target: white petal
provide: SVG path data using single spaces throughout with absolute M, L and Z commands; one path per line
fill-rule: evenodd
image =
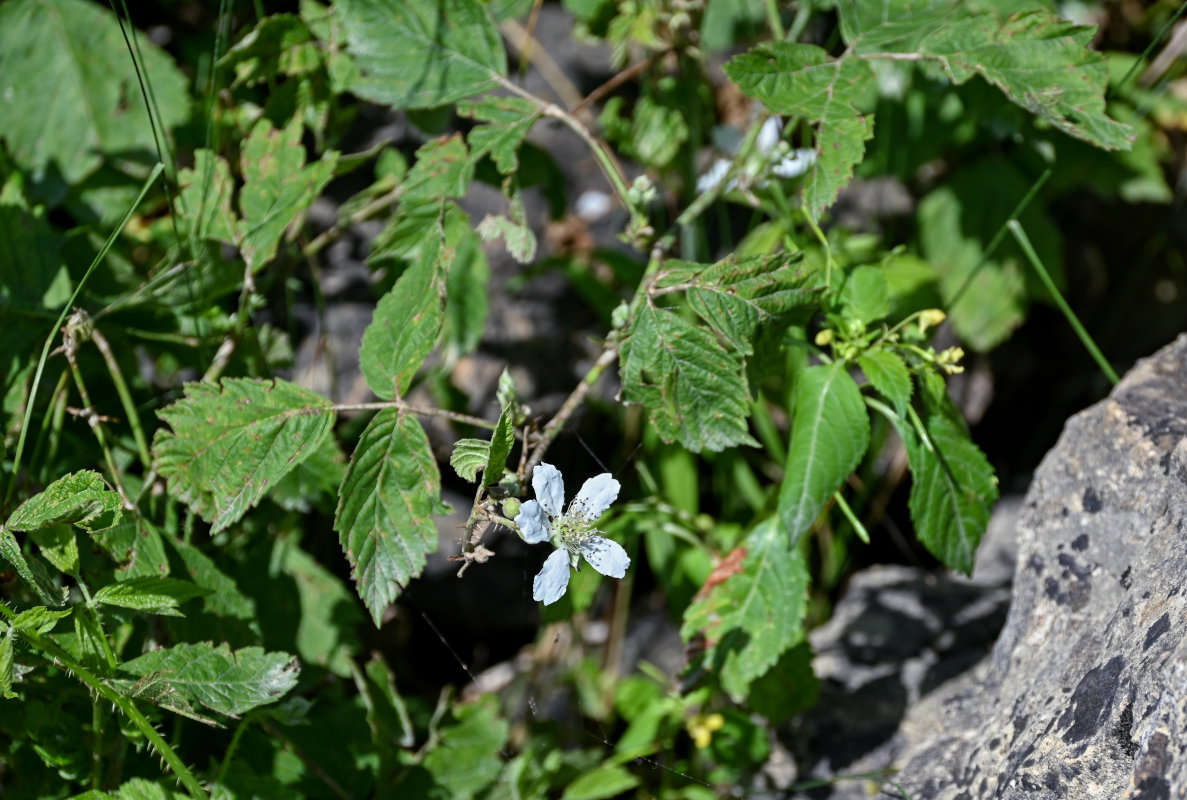
M 527 542 L 533 544 L 548 541 L 551 537 L 551 530 L 548 519 L 541 505 L 537 501 L 533 500 L 523 504 L 519 514 L 514 518 L 514 522 L 519 526 L 522 538 Z
M 592 536 L 582 541 L 578 546 L 581 553 L 596 571 L 606 576 L 616 578 L 624 578 L 626 569 L 630 566 L 630 560 L 625 550 L 618 543 L 600 536 Z
M 533 599 L 548 605 L 558 600 L 566 591 L 570 575 L 569 555 L 564 549 L 557 549 L 546 560 L 541 570 L 535 578 L 533 586 Z
M 608 473 L 603 473 L 587 480 L 571 505 L 570 512 L 578 514 L 588 521 L 596 520 L 617 498 L 620 488 L 619 482 Z
M 758 152 L 765 155 L 771 152 L 779 142 L 782 126 L 782 119 L 777 116 L 771 116 L 764 123 L 756 139 L 755 144 Z
M 553 517 L 561 516 L 563 512 L 564 492 L 563 477 L 557 468 L 549 464 L 541 463 L 535 469 L 533 475 L 533 486 L 537 499 L 546 512 Z

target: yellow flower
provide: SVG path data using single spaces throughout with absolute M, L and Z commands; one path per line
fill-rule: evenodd
M 697 714 L 686 722 L 686 727 L 695 744 L 698 749 L 703 749 L 711 745 L 712 733 L 722 728 L 724 724 L 724 717 L 719 713 L 706 714 Z

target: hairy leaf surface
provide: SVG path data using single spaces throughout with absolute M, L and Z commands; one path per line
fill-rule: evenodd
M 680 635 L 687 641 L 698 633 L 706 636 L 706 663 L 718 673 L 722 687 L 736 702 L 743 702 L 751 683 L 766 672 L 784 652 L 803 639 L 802 620 L 806 605 L 809 576 L 801 549 L 788 546 L 787 532 L 775 516 L 759 524 L 747 537 L 741 568 L 693 602 L 685 613 Z
M 437 546 L 437 532 L 432 516 L 439 503 L 440 477 L 424 431 L 418 422 L 394 409 L 383 409 L 371 420 L 358 443 L 340 490 L 340 499 L 334 523 L 360 595 L 377 626 L 385 609 L 410 580 L 421 573 L 427 556 Z
M 120 665 L 120 671 L 137 677 L 136 696 L 147 696 L 143 690 L 150 685 L 155 687 L 158 704 L 173 710 L 183 709 L 188 704 L 196 704 L 225 716 L 236 717 L 256 707 L 276 701 L 296 685 L 300 667 L 293 656 L 282 652 L 267 652 L 256 646 L 233 651 L 225 643 L 217 647 L 208 644 L 180 644 L 153 651 Z M 123 689 L 129 691 L 129 682 L 124 682 Z
M 163 576 L 144 576 L 102 586 L 94 595 L 93 599 L 95 603 L 115 606 L 167 616 L 184 616 L 178 607 L 181 603 L 207 593 L 209 591 L 191 582 Z
M 810 367 L 797 376 L 794 392 L 794 411 L 787 466 L 779 496 L 779 516 L 790 537 L 792 546 L 809 529 L 829 499 L 864 457 L 869 441 L 869 422 L 860 391 L 843 362 L 839 361 L 832 364 Z
M 122 501 L 118 493 L 110 489 L 100 474 L 90 470 L 83 470 L 57 479 L 41 492 L 22 503 L 5 522 L 7 529 L 19 531 L 33 531 L 63 523 L 72 524 L 92 532 L 110 528 L 121 522 L 123 516 Z
M 506 58 L 499 32 L 482 4 L 476 0 L 343 0 L 333 6 L 341 18 L 346 35 L 348 52 L 352 55 L 360 73 L 349 88 L 360 97 L 399 108 L 431 108 L 460 100 L 491 88 L 495 77 L 506 74 Z
M 158 430 L 153 443 L 153 464 L 167 480 L 169 490 L 220 531 L 236 521 L 268 492 L 272 485 L 317 449 L 323 437 L 331 430 L 336 415 L 330 402 L 324 397 L 285 381 L 268 381 L 233 378 L 224 380 L 220 386 L 196 382 L 185 386 L 186 397 L 158 413 L 171 429 Z

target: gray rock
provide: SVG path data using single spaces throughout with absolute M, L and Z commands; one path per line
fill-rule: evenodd
M 1187 553 L 1187 335 L 1177 341 L 1135 366 L 1107 399 L 1070 418 L 1059 441 L 1035 473 L 1018 526 L 1018 552 L 1009 618 L 991 654 L 974 668 L 931 693 L 913 706 L 881 755 L 901 767 L 894 779 L 912 799 L 1149 800 L 1187 796 L 1187 593 L 1183 592 Z M 866 758 L 857 769 L 884 766 Z M 884 797 L 898 792 L 883 784 Z

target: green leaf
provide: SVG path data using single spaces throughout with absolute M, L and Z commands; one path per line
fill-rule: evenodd
M 446 278 L 446 300 L 440 337 L 442 356 L 447 364 L 454 364 L 459 357 L 473 352 L 481 341 L 489 308 L 489 291 L 490 267 L 480 239 L 463 213 L 446 212 L 444 225 L 446 248 L 452 248 L 453 255 Z
M 168 616 L 184 616 L 178 608 L 181 603 L 207 593 L 209 591 L 190 582 L 174 578 L 144 576 L 106 585 L 100 588 L 93 597 L 93 603 L 109 605 Z
M 327 669 L 345 679 L 351 677 L 351 659 L 362 649 L 356 631 L 364 620 L 354 596 L 344 582 L 297 545 L 294 537 L 282 537 L 274 544 L 272 561 L 296 586 L 300 602 L 300 613 L 297 621 L 294 644 L 303 664 L 312 664 Z
M 501 478 L 504 471 L 507 459 L 514 445 L 514 430 L 511 417 L 512 409 L 509 405 L 504 405 L 491 438 L 489 459 L 484 474 L 484 483 L 488 486 L 498 482 Z
M 904 409 L 910 400 L 913 388 L 909 372 L 901 357 L 890 351 L 882 349 L 869 350 L 858 357 L 858 363 L 873 388 L 889 400 L 900 413 L 905 413 Z
M 991 465 L 965 432 L 948 418 L 939 414 L 928 417 L 925 425 L 930 445 L 918 441 L 913 430 L 901 424 L 897 425 L 907 447 L 913 478 L 908 507 L 919 539 L 935 556 L 952 569 L 971 575 L 980 539 L 987 527 L 993 506 L 998 497 L 997 481 Z
M 14 677 L 14 646 L 13 635 L 11 631 L 5 629 L 0 631 L 0 698 L 7 699 L 15 699 L 19 696 L 11 690 Z
M 748 433 L 747 422 L 750 393 L 743 375 L 742 356 L 723 348 L 712 333 L 649 301 L 638 312 L 627 330 L 621 348 L 622 398 L 629 403 L 637 403 L 646 407 L 660 437 L 666 442 L 678 441 L 692 451 L 719 451 L 741 444 L 758 445 Z
M 583 773 L 567 786 L 562 796 L 562 800 L 604 800 L 615 797 L 640 785 L 640 780 L 623 767 L 615 764 L 603 763 L 593 769 Z
M 135 676 L 137 688 L 152 685 L 157 691 L 158 704 L 173 710 L 184 708 L 184 703 L 194 703 L 223 715 L 236 717 L 254 708 L 277 700 L 296 685 L 299 669 L 296 659 L 284 652 L 265 652 L 262 648 L 250 647 L 232 652 L 225 643 L 217 647 L 207 644 L 181 644 L 153 651 L 120 665 L 121 672 Z M 118 682 L 125 691 L 129 690 L 128 682 Z
M 318 162 L 305 166 L 305 147 L 301 141 L 303 126 L 299 118 L 295 118 L 283 129 L 277 130 L 266 117 L 256 122 L 242 146 L 241 166 L 244 182 L 239 194 L 239 204 L 243 219 L 239 228 L 239 244 L 244 258 L 254 273 L 275 256 L 280 239 L 285 230 L 309 208 L 333 175 L 338 153 L 327 150 Z
M 987 258 L 987 247 L 1031 187 L 1031 181 L 1004 157 L 984 158 L 955 172 L 944 185 L 927 195 L 920 203 L 917 213 L 921 251 L 940 275 L 940 289 L 951 323 L 964 342 L 978 351 L 989 350 L 1004 340 L 1023 322 L 1031 294 L 1043 292 L 1037 281 L 1028 288 L 1029 265 L 1015 241 L 1007 236 Z M 1062 284 L 1063 266 L 1062 260 L 1063 238 L 1040 204 L 1033 204 L 1019 218 L 1045 266 Z
M 214 615 L 241 620 L 253 620 L 256 616 L 255 601 L 243 593 L 233 579 L 221 570 L 211 558 L 194 546 L 176 538 L 169 537 L 168 543 L 184 564 L 185 572 L 193 583 L 202 589 L 204 610 Z
M 784 42 L 760 45 L 725 64 L 726 71 L 744 93 L 760 101 L 771 110 L 781 114 L 804 117 L 817 128 L 815 147 L 816 158 L 805 180 L 804 202 L 814 219 L 834 201 L 838 190 L 848 182 L 854 166 L 864 158 L 865 142 L 873 135 L 873 122 L 861 115 L 853 103 L 874 83 L 874 75 L 868 64 L 857 58 L 834 59 L 825 49 L 813 45 Z
M 340 0 L 333 8 L 341 17 L 346 36 L 347 51 L 353 56 L 360 74 L 350 86 L 351 91 L 363 98 L 398 108 L 431 108 L 451 103 L 493 88 L 496 77 L 506 74 L 506 58 L 499 33 L 482 4 L 476 0 Z
M 183 235 L 194 235 L 201 239 L 209 239 L 230 243 L 236 241 L 236 219 L 231 207 L 233 184 L 228 163 L 223 158 L 206 149 L 199 149 L 194 153 L 195 167 L 180 170 L 178 178 L 180 186 L 180 206 L 183 212 L 178 221 Z
M 1069 23 L 1045 10 L 1030 9 L 1016 13 L 994 9 L 991 4 L 904 0 L 870 3 L 859 0 L 841 0 L 838 5 L 844 38 L 855 53 L 885 52 L 910 53 L 935 60 L 952 83 L 959 86 L 978 74 L 1002 92 L 1013 103 L 1042 118 L 1069 135 L 1106 149 L 1129 149 L 1134 130 L 1107 117 L 1105 99 L 1108 78 L 1105 57 L 1089 48 L 1096 28 Z
M 489 96 L 458 104 L 457 112 L 460 116 L 472 118 L 484 124 L 476 125 L 467 135 L 473 159 L 489 154 L 499 173 L 505 176 L 513 175 L 519 170 L 518 149 L 540 116 L 540 110 L 528 101 L 518 97 Z
M 79 552 L 74 530 L 67 525 L 60 525 L 31 532 L 30 537 L 37 545 L 43 557 L 58 570 L 63 573 L 77 578 L 79 566 Z
M 346 458 L 333 436 L 322 439 L 319 446 L 313 452 L 273 485 L 269 497 L 284 509 L 306 513 L 316 508 L 329 508 L 336 504 L 338 488 L 345 473 Z
M 462 479 L 472 483 L 477 481 L 477 471 L 485 469 L 489 459 L 490 447 L 490 441 L 467 438 L 458 440 L 455 444 L 450 459 L 450 465 Z
M 340 499 L 334 523 L 360 594 L 377 626 L 385 609 L 408 582 L 422 571 L 428 554 L 437 547 L 437 531 L 431 515 L 439 504 L 440 477 L 424 430 L 414 418 L 405 416 L 395 409 L 383 409 L 372 419 L 358 442 L 340 491 Z
M 746 707 L 752 709 L 773 724 L 780 725 L 800 713 L 811 710 L 816 704 L 819 696 L 819 683 L 813 672 L 811 647 L 807 641 L 802 641 L 783 653 L 775 665 L 751 684 Z
M 760 326 L 784 321 L 794 312 L 814 306 L 820 291 L 810 270 L 800 267 L 803 253 L 740 258 L 730 256 L 712 266 L 670 259 L 654 283 L 657 289 L 684 289 L 690 306 L 731 347 L 746 356 L 753 355 L 753 340 Z
M 859 389 L 849 374 L 845 363 L 839 361 L 832 364 L 811 367 L 798 374 L 794 391 L 794 412 L 786 472 L 780 489 L 779 516 L 793 546 L 820 514 L 824 506 L 864 457 L 869 441 L 869 422 Z
M 274 483 L 317 449 L 334 424 L 335 413 L 328 399 L 286 381 L 269 381 L 234 378 L 224 380 L 220 386 L 195 382 L 185 385 L 186 397 L 158 413 L 172 430 L 160 429 L 153 440 L 153 464 L 166 479 L 169 491 L 209 522 L 216 533 L 237 521 L 266 494 Z
M 448 791 L 448 797 L 458 800 L 466 800 L 492 783 L 498 776 L 504 764 L 499 752 L 509 735 L 509 724 L 499 716 L 497 699 L 488 695 L 471 704 L 455 709 L 457 722 L 442 729 L 440 743 L 426 753 L 422 763 L 438 784 Z
M 106 7 L 83 0 L 10 0 L 0 5 L 0 115 L 5 121 L 0 133 L 14 159 L 40 179 L 51 169 L 67 184 L 76 185 L 108 159 L 117 164 L 130 153 L 156 153 L 156 146 L 133 63 L 117 20 Z M 137 33 L 143 69 L 152 83 L 159 124 L 167 132 L 185 120 L 189 112 L 188 82 L 168 55 Z
M 888 283 L 881 269 L 875 266 L 863 265 L 855 268 L 847 275 L 840 297 L 843 308 L 847 316 L 868 325 L 885 317 L 890 312 L 889 291 Z
M 382 399 L 401 398 L 435 342 L 442 322 L 444 302 L 436 246 L 430 245 L 420 253 L 415 263 L 402 274 L 392 289 L 379 301 L 372 321 L 364 333 L 360 350 L 360 367 L 372 391 Z
M 92 532 L 112 527 L 121 521 L 123 512 L 122 502 L 118 494 L 108 488 L 106 482 L 96 471 L 84 470 L 57 479 L 44 490 L 21 504 L 4 524 L 9 530 L 32 531 L 64 523 L 72 524 Z
M 535 258 L 537 247 L 537 241 L 534 233 L 527 223 L 522 199 L 517 192 L 509 200 L 509 211 L 507 215 L 499 215 L 487 214 L 475 230 L 486 244 L 502 237 L 508 251 L 516 261 L 522 264 L 531 263 Z
M 12 628 L 16 631 L 34 631 L 39 634 L 49 633 L 56 625 L 58 621 L 71 615 L 71 610 L 52 611 L 41 605 L 22 612 L 12 621 Z
M 4 278 L 0 283 L 0 322 L 5 324 L 6 338 L 11 337 L 13 325 L 39 332 L 42 339 L 49 325 L 34 327 L 20 314 L 10 315 L 9 309 L 38 314 L 51 309 L 56 312 L 67 302 L 73 289 L 67 269 L 60 253 L 61 241 L 46 220 L 46 209 L 42 206 L 31 207 L 24 194 L 20 174 L 9 176 L 0 189 L 0 273 Z M 27 353 L 21 352 L 21 361 L 25 360 Z M 13 342 L 8 347 L 15 347 L 19 342 Z M 19 353 L 14 351 L 10 354 L 14 357 Z
M 695 600 L 685 611 L 680 635 L 687 641 L 697 634 L 704 634 L 706 647 L 706 663 L 718 674 L 722 688 L 737 702 L 742 702 L 752 682 L 771 668 L 783 653 L 803 639 L 802 621 L 806 606 L 809 577 L 802 549 L 788 546 L 788 534 L 775 516 L 758 524 L 746 538 L 740 570 L 732 559 L 726 559 L 719 571 L 731 563 L 733 571 L 701 598 Z
M 67 590 L 54 584 L 45 566 L 35 557 L 26 558 L 11 531 L 4 526 L 0 526 L 0 556 L 14 567 L 17 572 L 36 592 L 41 601 L 46 604 L 59 607 L 65 605 Z

